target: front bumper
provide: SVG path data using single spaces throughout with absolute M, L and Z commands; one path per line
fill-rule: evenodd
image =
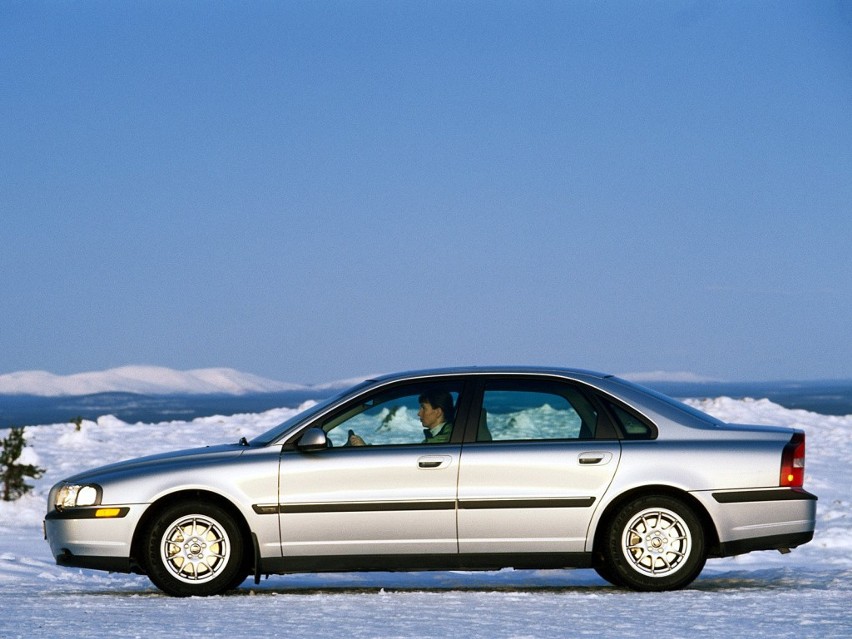
M 107 518 L 95 517 L 96 508 L 80 508 L 61 511 L 52 510 L 46 516 L 44 522 L 45 537 L 49 544 L 52 553 L 58 565 L 122 572 L 134 572 L 131 552 L 134 533 L 145 510 L 144 506 L 139 505 L 127 506 L 116 506 L 120 511 L 118 516 Z

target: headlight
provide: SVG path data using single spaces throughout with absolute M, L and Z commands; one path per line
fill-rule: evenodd
M 92 506 L 100 503 L 101 495 L 101 490 L 99 486 L 95 485 L 86 485 L 64 484 L 59 489 L 54 500 L 54 505 L 55 509 L 60 511 L 66 509 L 77 507 Z

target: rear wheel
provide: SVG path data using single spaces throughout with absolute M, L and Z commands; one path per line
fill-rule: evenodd
M 234 519 L 228 512 L 216 505 L 181 502 L 167 508 L 157 516 L 149 530 L 146 548 L 146 564 L 149 577 L 156 586 L 168 594 L 175 596 L 203 596 L 220 594 L 240 584 L 246 575 L 244 564 L 244 548 L 239 529 Z
M 609 581 L 635 590 L 652 591 L 671 590 L 685 587 L 699 575 L 706 561 L 704 534 L 700 521 L 692 509 L 680 500 L 666 496 L 645 496 L 630 502 L 612 519 L 604 547 L 605 564 L 602 574 L 610 576 Z
M 598 575 L 606 581 L 613 585 L 621 587 L 625 586 L 625 585 L 612 570 L 608 563 L 603 562 L 594 566 L 594 569 Z

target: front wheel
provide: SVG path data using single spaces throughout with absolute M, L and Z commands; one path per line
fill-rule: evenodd
M 233 517 L 223 509 L 213 504 L 198 504 L 190 502 L 181 502 L 167 508 L 157 516 L 149 530 L 146 548 L 146 561 L 148 576 L 155 585 L 169 595 L 178 596 L 204 596 L 220 594 L 240 583 L 245 576 L 243 543 L 239 529 Z
M 692 509 L 680 500 L 666 496 L 648 496 L 635 499 L 620 510 L 612 520 L 607 535 L 604 548 L 606 571 L 614 578 L 609 580 L 635 590 L 648 591 L 672 590 L 685 587 L 699 575 L 706 561 L 704 534 L 700 521 Z

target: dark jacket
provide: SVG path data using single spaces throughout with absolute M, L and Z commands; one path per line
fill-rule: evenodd
M 425 435 L 424 443 L 445 443 L 449 442 L 453 428 L 453 423 L 444 423 L 438 433 L 432 436 L 430 429 L 424 429 L 424 437 Z

